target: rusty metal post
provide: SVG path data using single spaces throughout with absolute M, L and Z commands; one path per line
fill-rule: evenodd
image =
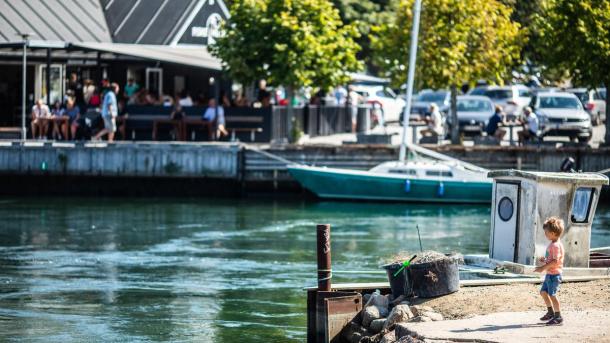
M 332 271 L 331 266 L 331 254 L 330 231 L 330 224 L 319 224 L 317 227 L 317 260 L 318 272 L 317 270 L 318 278 L 318 291 L 331 291 L 331 286 Z

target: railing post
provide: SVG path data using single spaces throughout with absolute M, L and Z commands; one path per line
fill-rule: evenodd
M 318 272 L 317 270 L 318 278 L 318 291 L 331 291 L 331 280 L 332 276 L 331 261 L 330 224 L 319 224 L 317 227 L 317 260 Z

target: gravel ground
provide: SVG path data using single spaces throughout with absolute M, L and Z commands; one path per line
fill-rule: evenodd
M 414 304 L 423 304 L 431 307 L 442 314 L 447 319 L 456 319 L 467 318 L 477 315 L 482 315 L 500 312 L 513 312 L 534 311 L 545 312 L 546 308 L 539 294 L 540 284 L 514 284 L 510 285 L 477 287 L 463 287 L 456 293 L 432 299 L 415 299 Z M 577 282 L 565 283 L 560 286 L 558 296 L 562 305 L 562 311 L 576 311 L 597 309 L 598 310 L 610 310 L 610 279 L 587 282 Z

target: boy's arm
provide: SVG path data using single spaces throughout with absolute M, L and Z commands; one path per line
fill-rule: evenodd
M 534 271 L 537 272 L 546 272 L 547 270 L 555 267 L 558 266 L 558 260 L 555 259 L 541 266 L 535 268 Z

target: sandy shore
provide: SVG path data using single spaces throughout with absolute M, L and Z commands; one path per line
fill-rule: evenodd
M 415 299 L 412 304 L 423 304 L 431 307 L 442 314 L 447 319 L 460 319 L 480 315 L 503 312 L 515 312 L 534 311 L 545 312 L 546 308 L 539 294 L 540 284 L 515 284 L 511 285 L 480 287 L 463 287 L 458 292 L 442 297 L 431 299 Z M 603 310 L 610 310 L 610 279 L 596 281 L 564 283 L 560 287 L 558 295 L 562 305 L 562 311 Z

